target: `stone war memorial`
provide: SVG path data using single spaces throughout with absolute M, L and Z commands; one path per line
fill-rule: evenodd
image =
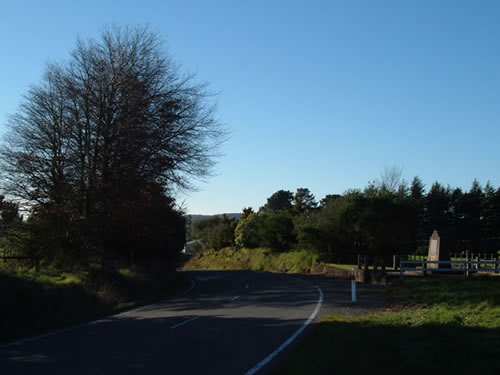
M 437 231 L 435 230 L 434 230 L 429 240 L 428 255 L 427 260 L 430 261 L 435 261 L 444 260 L 440 258 L 440 237 Z M 439 268 L 439 264 L 429 264 L 428 263 L 427 268 Z

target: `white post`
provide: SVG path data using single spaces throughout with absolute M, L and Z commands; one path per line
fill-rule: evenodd
M 354 268 L 351 272 L 351 290 L 352 302 L 356 302 L 357 298 L 356 297 L 356 284 L 355 271 Z

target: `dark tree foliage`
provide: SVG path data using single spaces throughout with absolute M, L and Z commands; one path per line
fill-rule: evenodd
M 277 251 L 290 251 L 295 243 L 294 224 L 291 216 L 285 213 L 274 213 L 272 214 L 263 214 L 260 227 L 259 228 L 260 246 L 268 248 Z
M 203 250 L 211 250 L 209 249 L 219 250 L 226 247 L 230 247 L 235 245 L 235 229 L 238 222 L 234 219 L 230 219 L 225 215 L 221 216 L 223 217 L 215 216 L 199 220 L 195 222 L 191 225 L 191 237 L 195 240 L 199 241 Z
M 111 208 L 110 218 L 99 225 L 97 234 L 106 249 L 111 249 L 119 253 L 128 249 L 129 263 L 133 264 L 137 262 L 143 262 L 152 259 L 168 262 L 173 261 L 176 255 L 176 251 L 164 251 L 170 249 L 180 250 L 184 245 L 186 236 L 185 229 L 185 220 L 182 214 L 176 208 L 174 199 L 165 195 L 157 184 L 145 185 L 135 196 L 120 202 Z
M 281 251 L 296 248 L 314 251 L 322 261 L 355 263 L 356 254 L 390 255 L 414 253 L 418 251 L 427 251 L 428 239 L 434 230 L 438 230 L 441 237 L 441 248 L 444 255 L 451 251 L 461 250 L 495 252 L 500 248 L 500 189 L 495 189 L 489 182 L 483 189 L 478 181 L 474 181 L 469 191 L 464 192 L 459 188 L 446 187 L 436 181 L 426 194 L 421 178 L 415 177 L 409 186 L 402 182 L 395 184 L 384 184 L 370 183 L 364 190 L 350 190 L 342 195 L 328 195 L 320 201 L 320 208 L 309 211 L 296 212 L 295 208 L 275 211 L 265 210 L 256 214 L 250 212 L 238 223 L 235 233 L 237 247 L 266 247 Z M 274 202 L 276 197 L 285 197 L 282 201 L 289 202 L 290 195 L 285 191 L 278 191 L 268 201 Z M 389 180 L 401 181 L 400 177 Z
M 295 229 L 293 219 L 289 213 L 281 212 L 270 212 L 268 213 L 250 214 L 247 218 L 241 219 L 235 229 L 236 245 L 238 247 L 254 248 L 261 247 L 268 248 L 275 251 L 287 251 L 292 249 L 296 242 Z
M 262 211 L 271 212 L 277 212 L 284 211 L 292 209 L 292 204 L 294 197 L 293 192 L 283 190 L 279 190 L 273 194 L 267 199 L 267 203 L 261 208 Z
M 4 190 L 33 208 L 33 222 L 46 223 L 58 245 L 63 252 L 82 252 L 89 248 L 105 246 L 129 254 L 130 247 L 146 255 L 153 246 L 172 251 L 181 249 L 180 240 L 169 241 L 184 232 L 173 201 L 167 194 L 177 188 L 191 188 L 193 179 L 208 177 L 225 134 L 214 117 L 213 101 L 204 84 L 195 84 L 193 76 L 183 75 L 165 53 L 159 36 L 145 28 L 117 28 L 106 29 L 99 40 L 79 41 L 68 62 L 48 65 L 43 80 L 28 91 L 18 113 L 11 118 L 8 133 L 1 151 L 1 169 Z M 159 225 L 156 220 L 168 220 Z
M 320 260 L 339 262 L 338 255 L 352 250 L 352 243 L 346 234 L 347 233 L 343 226 L 344 224 L 341 219 L 341 214 L 345 204 L 345 198 L 339 195 L 327 195 L 321 202 L 321 207 L 311 215 L 302 215 L 295 218 L 295 228 L 297 235 L 298 247 L 314 251 L 319 256 Z
M 309 213 L 313 211 L 317 208 L 317 203 L 314 196 L 308 188 L 298 188 L 294 196 L 293 200 L 294 204 L 293 207 L 295 213 L 300 214 L 308 212 Z
M 342 249 L 362 253 L 370 253 L 379 255 L 396 253 L 408 245 L 413 221 L 411 205 L 409 199 L 402 199 L 395 193 L 381 188 L 378 194 L 368 194 L 357 191 L 348 192 L 345 196 L 345 200 L 340 212 L 340 221 L 344 239 L 343 244 L 350 244 L 349 248 Z
M 484 193 L 482 205 L 483 214 L 482 233 L 482 237 L 485 238 L 500 237 L 500 187 L 496 191 L 490 183 L 487 183 L 484 189 Z
M 252 207 L 247 207 L 249 208 L 243 208 L 242 213 L 241 219 L 244 219 L 248 217 L 249 215 L 254 213 L 254 211 Z
M 409 248 L 412 252 L 416 250 L 418 246 L 418 241 L 426 235 L 424 232 L 425 208 L 425 203 L 424 199 L 425 195 L 425 187 L 423 183 L 419 177 L 416 175 L 412 181 L 409 191 L 410 206 L 412 210 L 412 220 L 410 236 L 410 243 Z
M 19 204 L 6 200 L 4 196 L 0 194 L 0 234 L 9 226 L 13 224 L 16 220 L 17 221 L 23 220 L 22 219 L 19 213 Z
M 342 195 L 338 194 L 328 194 L 322 199 L 321 199 L 319 204 L 321 209 L 325 207 L 331 203 L 343 198 Z
M 463 234 L 465 239 L 476 241 L 479 241 L 481 234 L 482 208 L 482 203 L 484 199 L 482 189 L 478 181 L 474 180 L 471 188 L 463 197 L 463 211 L 464 215 L 463 220 L 464 222 L 462 227 L 464 231 Z
M 435 181 L 425 198 L 425 205 L 426 209 L 425 216 L 425 233 L 432 233 L 433 230 L 437 230 L 442 235 L 447 236 L 450 230 L 450 220 L 451 198 L 451 187 L 446 188 L 439 183 Z
M 452 189 L 436 182 L 426 194 L 421 180 L 416 176 L 408 188 L 402 188 L 403 184 L 397 189 L 388 189 L 373 183 L 369 184 L 363 191 L 355 190 L 348 191 L 342 196 L 327 196 L 321 202 L 320 209 L 310 217 L 299 216 L 294 219 L 299 247 L 314 250 L 322 259 L 334 262 L 350 257 L 344 254 L 368 253 L 379 254 L 412 253 L 420 249 L 426 251 L 429 237 L 435 229 L 441 234 L 443 253 L 461 250 L 495 252 L 500 248 L 500 190 L 488 184 L 483 189 L 476 180 L 468 192 L 464 192 L 459 188 Z

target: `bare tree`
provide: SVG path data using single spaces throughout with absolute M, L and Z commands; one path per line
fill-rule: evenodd
M 146 183 L 158 183 L 165 189 L 193 187 L 192 180 L 207 177 L 216 159 L 218 148 L 227 135 L 214 116 L 214 101 L 205 84 L 196 84 L 192 75 L 182 75 L 175 64 L 164 54 L 160 37 L 144 28 L 113 28 L 105 31 L 100 40 L 79 41 L 68 63 L 48 65 L 42 81 L 28 92 L 18 113 L 12 117 L 9 124 L 10 130 L 2 150 L 4 187 L 10 194 L 39 203 L 47 202 L 58 203 L 70 197 L 83 202 L 92 201 L 104 190 L 120 190 Z
M 221 144 L 228 134 L 215 117 L 215 96 L 209 92 L 206 84 L 196 83 L 194 75 L 182 74 L 176 64 L 165 54 L 160 36 L 144 28 L 124 28 L 114 27 L 104 31 L 99 40 L 79 40 L 68 62 L 48 65 L 41 82 L 28 91 L 18 112 L 10 119 L 8 132 L 0 152 L 2 187 L 5 192 L 37 207 L 84 220 L 94 214 L 110 216 L 114 206 L 120 206 L 122 201 L 136 197 L 144 191 L 151 191 L 147 186 L 157 185 L 165 192 L 171 192 L 175 189 L 191 189 L 194 185 L 192 181 L 209 177 Z
M 406 184 L 403 178 L 403 169 L 400 165 L 395 164 L 391 166 L 386 166 L 380 176 L 381 180 L 377 183 L 379 190 L 386 191 L 395 193 L 402 189 Z

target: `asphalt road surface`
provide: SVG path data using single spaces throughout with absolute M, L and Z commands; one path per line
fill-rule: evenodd
M 312 281 L 277 274 L 228 271 L 192 271 L 186 273 L 193 281 L 191 289 L 183 294 L 165 301 L 94 322 L 41 336 L 0 345 L 0 374 L 121 374 L 251 374 L 263 372 L 274 357 L 300 334 L 317 314 L 320 308 L 323 292 Z M 347 297 L 346 281 L 342 285 Z

